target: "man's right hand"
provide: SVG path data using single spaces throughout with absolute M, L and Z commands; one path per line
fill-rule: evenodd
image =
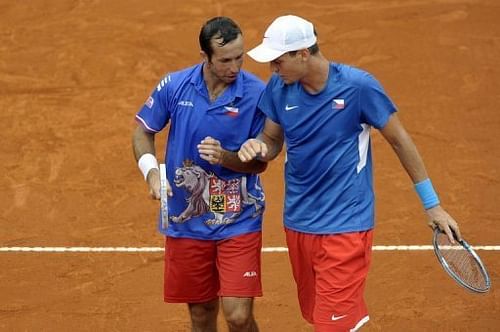
M 152 199 L 160 200 L 160 176 L 159 171 L 157 168 L 153 168 L 148 172 L 147 177 L 147 181 L 149 188 L 149 192 L 151 196 Z
M 267 162 L 266 158 L 265 158 L 268 152 L 268 147 L 266 143 L 258 139 L 249 139 L 239 148 L 238 155 L 239 159 L 243 162 L 248 162 L 254 159 L 259 159 Z
M 154 168 L 148 172 L 147 178 L 147 182 L 149 187 L 149 192 L 150 194 L 152 199 L 160 200 L 161 199 L 160 192 L 160 174 L 158 169 Z M 166 183 L 167 189 L 167 194 L 168 198 L 173 196 L 173 192 L 169 182 L 168 179 Z

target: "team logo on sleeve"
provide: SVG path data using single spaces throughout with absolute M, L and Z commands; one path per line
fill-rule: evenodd
M 150 96 L 149 96 L 145 103 L 145 104 L 148 108 L 152 109 L 152 108 L 154 104 L 154 98 L 153 98 Z

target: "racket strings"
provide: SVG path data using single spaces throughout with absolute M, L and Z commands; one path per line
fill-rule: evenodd
M 448 238 L 444 233 L 438 237 L 438 247 L 441 254 L 453 274 L 454 274 L 465 283 L 473 288 L 482 289 L 487 289 L 487 283 L 480 266 L 472 254 L 461 245 L 459 244 L 454 244 L 450 243 Z

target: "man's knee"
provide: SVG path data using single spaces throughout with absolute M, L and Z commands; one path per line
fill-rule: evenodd
M 253 315 L 250 311 L 246 310 L 234 310 L 231 312 L 226 314 L 226 320 L 228 324 L 232 330 L 243 330 L 247 328 L 253 324 L 253 319 L 254 321 Z
M 229 327 L 230 331 L 256 331 L 256 325 L 253 314 L 253 299 L 246 299 L 224 298 L 223 301 L 224 314 Z
M 189 310 L 192 321 L 194 325 L 204 325 L 212 323 L 217 320 L 216 319 L 219 307 L 218 300 L 215 300 L 210 302 L 204 303 L 189 304 Z

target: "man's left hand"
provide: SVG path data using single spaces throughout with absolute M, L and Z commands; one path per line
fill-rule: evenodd
M 219 141 L 207 135 L 197 146 L 200 157 L 208 162 L 213 165 L 218 165 L 222 164 L 225 151 L 222 147 Z
M 434 229 L 437 227 L 444 232 L 445 232 L 452 243 L 456 243 L 452 231 L 455 233 L 459 241 L 462 237 L 457 222 L 439 205 L 429 209 L 426 212 L 429 218 L 429 226 Z

